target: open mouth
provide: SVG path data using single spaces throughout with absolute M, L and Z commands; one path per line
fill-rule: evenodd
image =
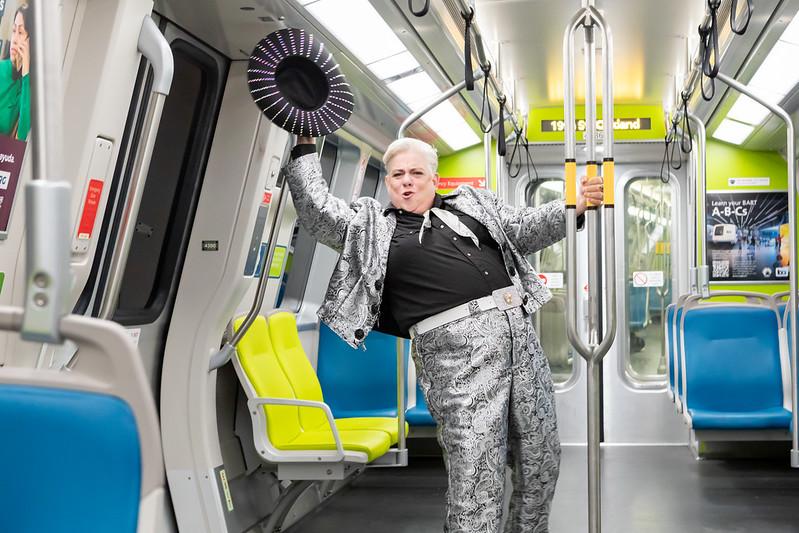
M 415 193 L 412 191 L 406 191 L 402 193 L 402 197 L 405 199 L 407 199 L 411 197 Z

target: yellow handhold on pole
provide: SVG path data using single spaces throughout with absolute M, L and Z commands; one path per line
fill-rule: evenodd
M 577 196 L 576 169 L 576 160 L 565 160 L 565 202 L 567 208 L 576 208 Z
M 603 183 L 604 195 L 604 203 L 606 207 L 614 207 L 615 201 L 615 163 L 613 158 L 606 158 L 603 162 L 603 168 L 602 173 L 604 181 Z

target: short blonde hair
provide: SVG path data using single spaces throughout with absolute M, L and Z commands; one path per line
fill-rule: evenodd
M 401 152 L 414 151 L 421 154 L 427 159 L 430 169 L 431 174 L 436 174 L 438 166 L 438 155 L 436 149 L 426 142 L 413 138 L 402 138 L 392 142 L 388 147 L 385 152 L 382 159 L 384 165 L 388 171 L 390 160 L 396 155 Z

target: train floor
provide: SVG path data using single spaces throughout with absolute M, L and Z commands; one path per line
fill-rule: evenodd
M 688 447 L 625 446 L 603 448 L 603 530 L 610 533 L 672 533 L 676 531 L 691 533 L 778 533 L 799 532 L 799 472 L 788 467 L 788 452 L 769 459 L 694 459 Z M 435 457 L 412 457 L 408 468 L 369 470 L 313 513 L 289 529 L 286 533 L 340 533 L 346 531 L 390 533 L 442 532 L 446 478 L 442 460 Z M 563 450 L 561 473 L 550 522 L 550 533 L 585 533 L 587 529 L 586 504 L 587 500 L 585 447 L 567 446 Z

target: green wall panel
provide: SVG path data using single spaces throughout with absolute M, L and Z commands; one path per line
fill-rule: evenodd
M 780 154 L 773 152 L 750 151 L 730 144 L 708 139 L 707 146 L 707 190 L 716 191 L 777 190 L 787 190 L 787 164 Z M 761 292 L 769 294 L 789 290 L 789 283 L 732 284 L 711 284 L 711 290 L 740 290 Z M 760 186 L 742 186 L 730 187 L 727 179 L 732 177 L 770 177 L 770 183 L 768 187 Z M 697 240 L 701 237 L 701 225 L 697 234 Z

